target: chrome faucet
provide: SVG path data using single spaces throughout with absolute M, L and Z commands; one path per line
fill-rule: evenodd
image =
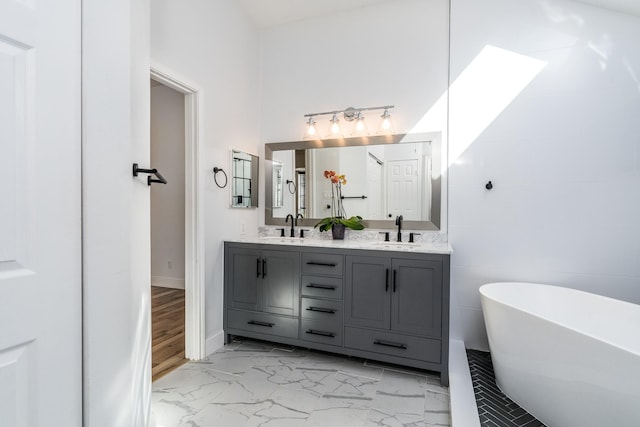
M 404 216 L 400 215 L 396 217 L 396 219 L 395 223 L 398 227 L 397 238 L 397 242 L 402 242 L 401 224 Z
M 289 218 L 291 218 L 291 226 L 290 237 L 295 237 L 295 235 L 294 226 L 297 221 L 297 219 L 294 219 L 294 218 L 292 214 L 288 214 L 285 220 L 286 224 L 287 223 L 289 222 Z

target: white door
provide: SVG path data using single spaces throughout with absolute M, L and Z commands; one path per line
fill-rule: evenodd
M 82 426 L 81 275 L 81 190 L 80 67 L 80 2 L 76 0 L 41 1 L 31 0 L 0 0 L 0 426 Z
M 391 161 L 387 162 L 388 172 L 388 211 L 392 218 L 402 214 L 404 220 L 420 220 L 420 196 L 418 174 L 418 159 L 403 160 Z

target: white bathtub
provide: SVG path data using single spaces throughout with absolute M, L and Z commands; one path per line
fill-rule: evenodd
M 640 427 L 640 306 L 580 291 L 547 285 L 524 283 L 490 283 L 480 288 L 484 316 L 497 383 L 505 394 L 549 427 Z

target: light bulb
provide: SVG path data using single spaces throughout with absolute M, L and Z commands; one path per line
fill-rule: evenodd
M 385 109 L 383 113 L 380 117 L 381 117 L 380 125 L 379 126 L 378 133 L 384 134 L 388 134 L 393 133 L 393 126 L 391 121 L 391 117 L 387 109 Z
M 363 116 L 361 112 L 358 112 L 356 116 L 356 125 L 355 123 L 353 134 L 359 136 L 368 135 L 368 130 Z
M 339 123 L 339 119 L 337 118 L 337 114 L 334 113 L 332 118 L 330 121 L 329 132 L 329 136 L 336 138 L 342 137 L 341 129 Z
M 318 134 L 315 119 L 314 121 L 313 117 L 309 117 L 309 118 L 306 124 L 306 128 L 304 138 L 310 139 L 319 137 L 318 136 Z

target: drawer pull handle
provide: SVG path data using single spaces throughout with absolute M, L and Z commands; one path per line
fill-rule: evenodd
M 386 346 L 405 350 L 407 349 L 407 346 L 404 344 L 391 342 L 379 340 L 375 340 L 374 343 L 376 345 Z
M 310 329 L 305 332 L 308 334 L 317 335 L 334 338 L 336 334 L 329 332 L 320 331 L 316 330 Z
M 387 292 L 389 288 L 389 270 L 387 267 L 385 275 L 386 282 L 385 285 L 385 292 Z
M 313 284 L 309 284 L 305 286 L 308 288 L 312 288 L 330 290 L 335 290 L 336 288 L 336 286 L 326 285 Z
M 307 265 L 323 266 L 330 267 L 336 267 L 337 264 L 335 263 L 326 263 L 320 262 L 311 261 L 307 262 Z
M 320 312 L 324 313 L 335 314 L 336 312 L 335 310 L 331 309 L 324 308 L 320 307 L 315 307 L 311 306 L 306 309 L 308 311 Z
M 272 327 L 276 324 L 273 323 L 250 320 L 249 322 L 248 320 L 248 324 L 253 325 L 268 327 Z

